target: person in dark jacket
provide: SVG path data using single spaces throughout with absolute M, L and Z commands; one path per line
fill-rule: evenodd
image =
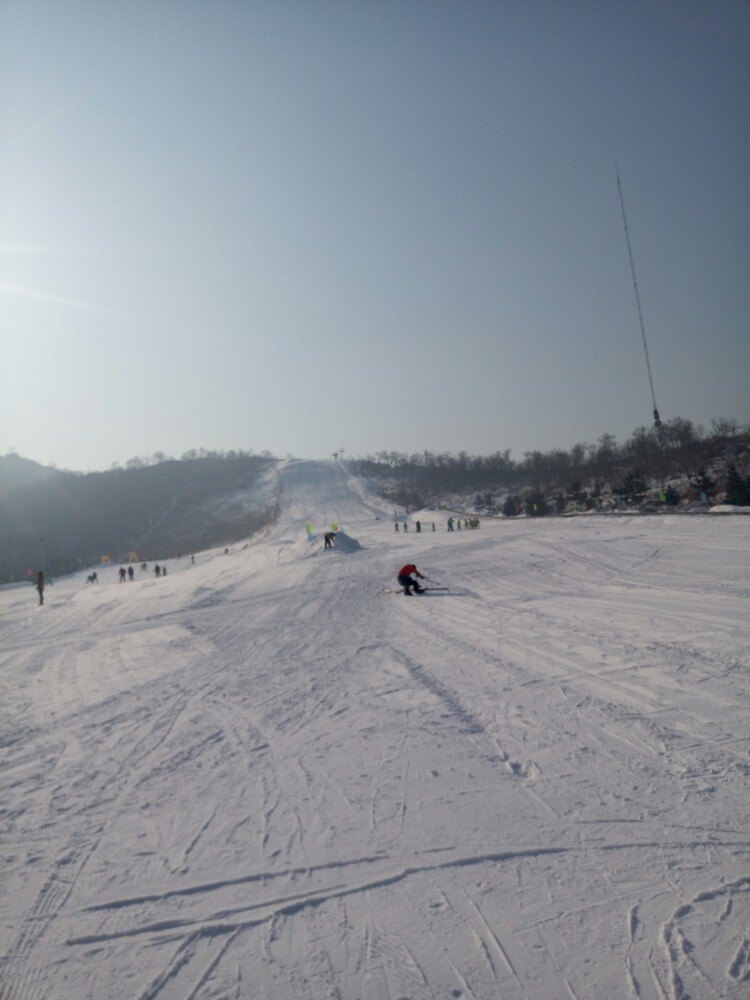
M 336 531 L 327 531 L 324 535 L 324 549 L 334 548 L 334 540 L 337 533 Z
M 44 597 L 43 597 L 45 585 L 45 577 L 44 572 L 40 570 L 37 575 L 36 589 L 38 590 L 39 596 L 39 604 L 43 605 L 44 601 Z
M 423 593 L 424 589 L 412 575 L 424 579 L 423 575 L 419 572 L 414 564 L 406 564 L 398 571 L 398 582 L 403 587 L 405 596 L 411 596 L 412 589 L 417 593 Z

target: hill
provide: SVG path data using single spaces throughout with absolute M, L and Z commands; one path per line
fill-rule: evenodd
M 2 460 L 8 485 L 0 495 L 0 583 L 19 578 L 40 567 L 53 576 L 96 563 L 105 555 L 117 562 L 136 557 L 145 560 L 159 559 L 250 536 L 273 517 L 276 501 L 275 462 L 262 456 L 239 456 L 164 461 L 153 465 L 85 474 L 48 470 L 12 455 Z
M 657 428 L 639 428 L 620 446 L 612 435 L 603 434 L 596 445 L 576 444 L 569 451 L 527 452 L 521 461 L 512 459 L 509 450 L 486 456 L 425 452 L 409 455 L 397 452 L 383 452 L 355 460 L 357 471 L 377 481 L 383 498 L 413 509 L 427 504 L 508 515 L 524 512 L 534 516 L 550 513 L 570 513 L 603 506 L 625 510 L 686 509 L 722 503 L 750 506 L 750 433 L 730 420 L 716 420 L 709 434 L 680 417 Z
M 645 518 L 637 516 L 487 521 L 479 530 L 448 534 L 441 512 L 422 510 L 419 518 L 439 530 L 395 534 L 388 505 L 338 463 L 286 462 L 277 467 L 282 487 L 277 524 L 247 545 L 171 561 L 166 579 L 143 574 L 122 585 L 109 567 L 93 587 L 81 572 L 55 582 L 41 608 L 31 587 L 0 589 L 0 660 L 4 891 L 0 943 L 0 995 L 46 998 L 363 998 L 679 998 L 745 1000 L 748 982 L 748 757 L 750 518 Z M 450 589 L 409 599 L 387 592 L 400 565 L 409 562 Z M 319 534 L 335 519 L 361 547 L 324 552 Z
M 4 456 L 0 456 L 0 497 L 13 490 L 24 487 L 38 484 L 61 474 L 57 469 L 42 465 L 34 461 L 22 457 L 14 453 Z

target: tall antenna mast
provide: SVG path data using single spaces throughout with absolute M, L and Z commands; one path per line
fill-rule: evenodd
M 619 173 L 616 168 L 617 182 L 625 232 L 628 250 L 631 271 L 644 350 L 650 388 L 653 406 L 654 424 L 657 429 L 661 428 L 661 422 L 656 402 L 653 380 L 643 318 L 641 305 L 632 252 L 621 184 Z

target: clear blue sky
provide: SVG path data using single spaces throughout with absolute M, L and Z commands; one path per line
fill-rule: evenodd
M 177 455 L 190 447 L 257 449 L 318 458 L 343 443 L 350 455 L 385 449 L 487 452 L 565 447 L 650 422 L 651 404 L 615 177 L 616 162 L 621 175 L 660 411 L 705 423 L 720 415 L 750 422 L 750 141 L 750 5 L 738 2 L 540 2 L 356 2 L 48 2 L 4 0 L 0 16 L 0 455 L 13 445 L 25 457 L 87 470 L 158 450 Z

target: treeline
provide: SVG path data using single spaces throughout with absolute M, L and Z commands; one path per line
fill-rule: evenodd
M 150 466 L 177 461 L 185 462 L 201 460 L 256 458 L 271 460 L 275 457 L 270 451 L 266 450 L 256 454 L 253 449 L 234 449 L 230 450 L 212 449 L 201 448 L 189 449 L 176 458 L 161 451 L 157 451 L 144 456 L 135 456 L 122 463 L 116 461 L 111 463 L 110 471 L 129 470 L 146 468 Z
M 740 427 L 737 421 L 725 418 L 713 420 L 709 431 L 685 418 L 677 417 L 657 427 L 638 427 L 622 445 L 609 433 L 602 434 L 595 444 L 577 443 L 569 450 L 527 451 L 521 460 L 513 460 L 510 449 L 485 456 L 474 456 L 462 451 L 457 454 L 426 451 L 409 455 L 395 451 L 383 451 L 355 460 L 355 466 L 361 474 L 380 478 L 390 483 L 385 494 L 407 506 L 420 506 L 426 497 L 442 493 L 496 490 L 510 492 L 521 489 L 544 497 L 564 491 L 581 494 L 581 482 L 593 482 L 599 495 L 604 491 L 615 494 L 619 487 L 642 481 L 644 493 L 649 482 L 665 484 L 671 478 L 692 481 L 697 489 L 723 489 L 725 484 L 712 479 L 706 470 L 718 457 L 747 447 L 750 440 L 750 427 Z
M 236 452 L 205 454 L 195 451 L 178 460 L 165 457 L 153 462 L 131 460 L 127 468 L 117 467 L 106 472 L 85 473 L 57 472 L 43 480 L 1 490 L 0 497 L 0 583 L 24 577 L 29 569 L 44 568 L 48 574 L 59 575 L 98 562 L 103 555 L 122 563 L 132 551 L 144 560 L 161 559 L 247 537 L 268 521 L 275 513 L 272 506 L 252 511 L 240 502 L 231 501 L 232 494 L 251 488 L 269 464 L 270 456 Z

